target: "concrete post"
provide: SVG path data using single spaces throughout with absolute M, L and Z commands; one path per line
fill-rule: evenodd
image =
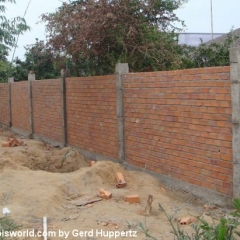
M 35 75 L 33 71 L 30 71 L 28 75 L 28 90 L 29 102 L 29 106 L 30 120 L 29 118 L 30 124 L 30 131 L 29 138 L 33 139 L 34 130 L 33 113 L 33 107 L 32 90 L 32 81 L 36 80 L 35 79 Z
M 124 129 L 124 115 L 123 96 L 124 91 L 123 82 L 123 74 L 129 73 L 129 68 L 127 63 L 119 63 L 115 65 L 116 83 L 117 103 L 116 110 L 117 108 L 117 114 L 118 134 L 118 159 L 120 163 L 124 162 L 125 158 L 125 148 Z
M 8 78 L 8 110 L 9 120 L 8 127 L 11 127 L 12 125 L 12 109 L 11 105 L 12 107 L 11 100 L 11 83 L 15 82 L 14 81 L 14 79 L 15 78 L 12 77 Z
M 66 77 L 69 77 L 70 75 L 69 69 L 61 69 L 61 85 L 62 103 L 62 131 L 63 135 L 62 140 L 62 145 L 65 146 L 67 145 L 67 124 L 66 101 Z
M 32 81 L 36 80 L 36 77 L 34 72 L 32 71 L 30 71 L 28 75 L 28 81 Z
M 232 137 L 233 159 L 233 195 L 234 197 L 239 196 L 240 192 L 240 48 L 231 48 L 230 51 L 230 70 L 231 90 L 232 112 L 232 125 L 233 123 L 232 132 Z

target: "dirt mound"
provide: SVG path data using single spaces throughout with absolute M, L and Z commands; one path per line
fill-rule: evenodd
M 120 171 L 124 171 L 120 164 L 111 162 L 109 161 L 98 161 L 96 164 L 91 167 L 87 168 L 81 170 L 79 177 L 81 182 L 81 185 L 85 186 L 94 185 L 98 185 L 115 186 L 116 184 L 116 172 Z

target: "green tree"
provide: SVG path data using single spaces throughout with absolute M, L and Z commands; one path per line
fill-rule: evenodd
M 47 49 L 46 49 L 43 41 L 38 41 L 38 39 L 36 39 L 36 43 L 29 45 L 25 48 L 26 51 L 24 60 L 19 60 L 21 59 L 17 58 L 14 60 L 13 69 L 13 75 L 16 79 L 17 80 L 26 80 L 28 76 L 28 72 L 32 69 L 35 73 L 37 79 L 50 79 L 55 78 L 59 75 L 59 71 L 56 65 L 54 64 L 53 59 L 53 54 Z
M 0 82 L 4 81 L 3 80 L 7 79 L 9 73 L 11 69 L 10 63 L 7 60 L 8 53 L 6 49 L 4 51 L 4 48 L 1 52 L 0 50 Z
M 15 3 L 15 0 L 0 0 L 0 82 L 2 81 L 6 81 L 6 79 L 9 75 L 9 73 L 11 68 L 10 64 L 7 60 L 8 52 L 11 48 L 16 47 L 17 43 L 17 39 L 19 35 L 30 29 L 27 25 L 25 19 L 20 17 L 16 17 L 11 19 L 7 19 L 5 15 L 6 8 L 5 4 L 8 2 L 13 3 Z
M 181 64 L 181 68 L 198 68 L 205 67 L 222 66 L 226 66 L 230 65 L 230 54 L 229 50 L 231 47 L 232 43 L 237 40 L 240 36 L 235 34 L 234 35 L 232 31 L 230 31 L 226 36 L 223 41 L 219 42 L 215 41 L 208 43 L 202 43 L 198 46 L 196 47 L 185 45 L 179 46 L 179 53 Z
M 63 4 L 56 13 L 43 15 L 42 18 L 47 24 L 48 40 L 48 45 L 51 50 L 55 52 L 56 56 L 64 60 L 64 56 L 74 63 L 76 75 L 92 75 L 112 73 L 114 67 L 117 62 L 128 62 L 130 67 L 131 71 L 146 71 L 172 69 L 178 67 L 179 62 L 176 56 L 178 50 L 175 33 L 178 28 L 174 27 L 174 23 L 181 22 L 174 12 L 177 9 L 188 0 L 93 0 L 78 0 Z

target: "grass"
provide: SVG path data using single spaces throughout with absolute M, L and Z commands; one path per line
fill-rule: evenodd
M 212 223 L 205 221 L 203 217 L 197 217 L 198 221 L 196 224 L 191 225 L 194 231 L 190 236 L 185 232 L 184 228 L 180 228 L 179 224 L 175 222 L 176 211 L 173 215 L 169 215 L 162 206 L 163 205 L 159 204 L 159 211 L 163 212 L 169 223 L 171 227 L 173 236 L 174 240 L 240 240 L 240 230 L 239 232 L 240 224 L 240 198 L 234 198 L 232 203 L 234 210 L 229 214 L 219 219 L 219 220 L 216 224 L 212 217 Z M 148 229 L 146 228 L 146 224 L 140 223 L 136 225 L 133 225 L 128 222 L 127 221 L 129 229 L 133 228 L 143 233 L 147 239 L 160 240 L 154 237 L 150 234 Z
M 14 231 L 18 229 L 19 229 L 19 227 L 12 219 L 7 216 L 0 218 L 0 236 L 0 240 L 4 240 L 5 239 L 4 236 L 1 235 L 2 232 L 5 231 Z

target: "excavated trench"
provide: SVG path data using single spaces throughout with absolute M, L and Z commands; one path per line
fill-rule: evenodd
M 75 149 L 71 148 L 65 148 L 61 149 L 53 149 L 46 152 L 45 153 L 43 157 L 42 154 L 38 154 L 37 152 L 26 152 L 27 158 L 29 160 L 22 165 L 25 166 L 32 170 L 41 170 L 49 172 L 67 173 L 76 171 L 81 168 L 87 166 L 87 163 L 82 155 L 79 154 Z
M 76 150 L 73 148 L 67 147 L 60 149 L 52 147 L 46 147 L 42 142 L 35 140 L 33 146 L 28 147 L 28 138 L 24 141 L 26 146 L 14 147 L 7 147 L 1 149 L 2 155 L 1 153 L 0 170 L 6 167 L 15 169 L 25 167 L 35 171 L 40 170 L 50 172 L 67 173 L 76 171 L 81 168 L 89 166 L 84 157 Z

